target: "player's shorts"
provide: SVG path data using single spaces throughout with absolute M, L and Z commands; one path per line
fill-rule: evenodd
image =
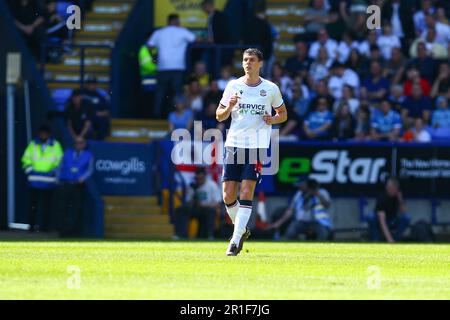
M 224 161 L 223 166 L 222 181 L 236 181 L 240 182 L 243 180 L 251 180 L 260 182 L 262 177 L 261 174 L 263 165 L 263 161 L 261 159 L 261 155 L 267 155 L 267 149 L 244 149 L 233 147 L 225 147 L 224 154 Z

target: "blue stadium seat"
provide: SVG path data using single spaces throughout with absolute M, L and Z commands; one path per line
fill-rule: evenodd
M 53 99 L 55 104 L 56 110 L 60 111 L 64 111 L 66 103 L 71 95 L 73 90 L 71 89 L 62 88 L 60 89 L 55 89 L 52 93 L 52 97 Z

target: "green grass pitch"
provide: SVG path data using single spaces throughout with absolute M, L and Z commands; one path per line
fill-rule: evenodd
M 0 299 L 244 299 L 248 300 L 267 299 L 450 299 L 450 245 L 440 245 L 317 243 L 247 242 L 242 253 L 237 257 L 225 257 L 227 242 L 119 242 L 97 241 L 69 242 L 61 241 L 19 242 L 0 242 Z

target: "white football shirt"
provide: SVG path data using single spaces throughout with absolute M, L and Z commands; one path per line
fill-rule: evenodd
M 230 81 L 226 87 L 222 98 L 220 102 L 222 108 L 228 107 L 231 97 L 236 93 L 240 98 L 232 110 L 231 115 L 232 121 L 226 138 L 225 147 L 232 147 L 252 149 L 259 148 L 269 148 L 272 126 L 267 124 L 262 120 L 265 113 L 271 115 L 272 107 L 275 109 L 280 108 L 284 103 L 280 90 L 276 84 L 260 77 L 260 83 L 252 86 L 248 85 L 244 82 L 244 77 L 241 78 Z

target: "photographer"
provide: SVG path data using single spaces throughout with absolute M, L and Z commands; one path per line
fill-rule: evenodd
M 307 239 L 315 239 L 321 241 L 329 240 L 332 225 L 328 211 L 331 204 L 331 200 L 329 194 L 325 189 L 321 188 L 318 182 L 313 179 L 305 179 L 305 177 L 300 177 L 296 185 L 298 189 L 290 205 L 281 218 L 269 226 L 269 228 L 279 228 L 291 220 L 284 237 L 288 240 L 297 240 L 300 235 L 305 235 Z
M 186 196 L 186 204 L 175 210 L 175 222 L 175 239 L 188 239 L 188 223 L 191 218 L 197 218 L 200 223 L 199 237 L 204 238 L 213 239 L 214 225 L 217 209 L 221 200 L 221 193 L 216 183 L 206 177 L 206 172 L 204 168 L 198 168 L 195 174 L 195 182 L 187 189 Z

